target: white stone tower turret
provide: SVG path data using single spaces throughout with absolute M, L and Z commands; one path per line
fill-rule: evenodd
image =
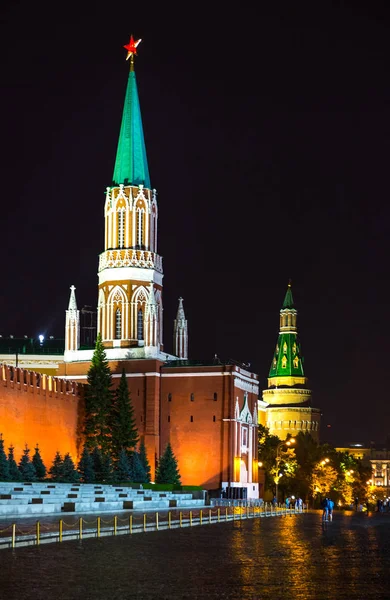
M 77 351 L 80 346 L 80 320 L 79 311 L 77 307 L 75 292 L 76 287 L 72 285 L 70 288 L 71 292 L 69 301 L 68 310 L 66 310 L 65 344 L 65 351 Z
M 179 304 L 176 318 L 174 321 L 174 333 L 173 337 L 174 349 L 174 354 L 181 359 L 188 359 L 188 330 L 187 319 L 186 321 L 183 305 L 183 299 L 181 296 L 179 299 Z

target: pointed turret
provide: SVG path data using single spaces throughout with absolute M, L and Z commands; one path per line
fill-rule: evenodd
M 280 330 L 268 377 L 268 389 L 263 391 L 263 401 L 267 403 L 267 420 L 266 425 L 271 433 L 283 439 L 289 434 L 295 436 L 299 431 L 308 432 L 318 441 L 320 418 L 320 410 L 311 406 L 311 392 L 307 385 L 307 380 L 304 374 L 303 363 L 297 329 L 297 312 L 294 305 L 290 280 L 280 313 Z
M 297 312 L 294 306 L 290 280 L 282 307 L 280 311 L 280 328 L 278 340 L 272 361 L 269 373 L 269 386 L 290 385 L 301 384 L 305 382 L 302 359 L 300 349 L 300 345 L 297 338 Z
M 181 359 L 188 359 L 188 326 L 184 311 L 183 303 L 183 299 L 181 296 L 179 299 L 179 304 L 176 318 L 174 321 L 174 333 L 173 337 L 174 349 L 174 354 Z
M 80 346 L 80 323 L 79 310 L 77 309 L 77 305 L 75 293 L 75 286 L 72 285 L 70 288 L 71 292 L 68 306 L 68 310 L 66 310 L 65 344 L 65 351 L 77 351 Z
M 151 187 L 143 130 L 140 106 L 137 87 L 136 77 L 134 69 L 134 54 L 136 54 L 136 47 L 140 40 L 134 43 L 132 36 L 130 42 L 126 48 L 132 47 L 133 51 L 128 50 L 130 61 L 130 68 L 121 125 L 114 170 L 113 179 L 114 185 L 143 185 L 150 190 Z

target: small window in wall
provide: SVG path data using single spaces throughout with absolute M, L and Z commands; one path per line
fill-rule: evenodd
M 137 321 L 137 340 L 143 340 L 143 314 L 142 309 L 140 309 L 138 310 Z
M 168 416 L 168 422 L 170 422 L 170 416 Z
M 216 422 L 216 417 L 214 414 L 213 418 L 213 422 Z
M 193 403 L 194 399 L 194 393 L 191 393 L 190 398 L 190 399 Z
M 143 418 L 142 414 L 140 418 L 141 422 L 143 422 Z
M 215 401 L 217 401 L 217 394 L 218 393 L 214 392 L 213 399 Z
M 121 339 L 121 311 L 119 308 L 116 310 L 115 327 L 115 339 Z
M 139 388 L 137 393 L 138 397 L 140 395 L 139 390 Z
M 172 394 L 170 393 L 168 393 L 168 401 L 171 402 L 172 400 Z
M 247 442 L 248 438 L 247 439 L 248 432 L 247 428 L 243 428 L 242 431 L 242 446 L 247 446 Z
M 191 414 L 190 418 L 190 422 L 193 422 L 193 417 Z

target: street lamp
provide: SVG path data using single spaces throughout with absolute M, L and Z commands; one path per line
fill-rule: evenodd
M 275 479 L 276 495 L 275 493 L 276 500 L 276 504 L 278 504 L 278 483 L 279 479 L 282 475 L 279 471 L 279 465 L 282 459 L 280 456 L 279 451 L 281 447 L 285 446 L 289 447 L 296 442 L 294 438 L 290 438 L 289 440 L 285 440 L 278 443 L 276 451 L 276 459 L 277 475 Z

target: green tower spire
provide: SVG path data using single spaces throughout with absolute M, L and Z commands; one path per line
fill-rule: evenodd
M 125 99 L 114 170 L 113 179 L 114 184 L 137 185 L 141 184 L 150 189 L 151 187 L 143 130 L 140 106 L 138 94 L 136 78 L 134 68 L 134 54 L 136 54 L 136 48 L 140 40 L 134 43 L 132 36 L 129 45 L 124 47 L 128 50 L 128 58 L 130 58 L 130 69 Z
M 300 344 L 297 338 L 297 312 L 294 306 L 290 280 L 282 307 L 280 311 L 280 329 L 277 343 L 273 357 L 269 373 L 269 378 L 275 378 L 275 385 L 293 385 L 296 383 L 300 383 L 304 375 Z

